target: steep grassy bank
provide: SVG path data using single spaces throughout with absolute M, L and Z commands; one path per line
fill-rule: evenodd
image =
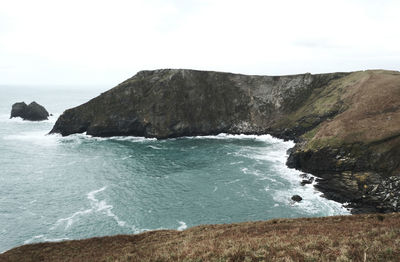
M 294 116 L 301 115 L 313 115 L 325 112 L 338 111 L 334 116 L 319 124 L 299 137 L 297 145 L 291 153 L 288 163 L 289 167 L 294 167 L 321 177 L 319 187 L 330 198 L 343 202 L 351 202 L 353 207 L 362 212 L 369 211 L 377 212 L 400 211 L 400 72 L 383 71 L 371 71 L 355 72 L 339 80 L 332 81 L 321 93 L 313 95 L 306 101 L 305 106 L 293 113 Z
M 400 254 L 400 213 L 389 214 L 342 216 L 319 218 L 281 219 L 259 222 L 250 222 L 226 225 L 205 225 L 194 227 L 184 231 L 164 230 L 147 232 L 136 235 L 124 235 L 51 243 L 32 244 L 19 247 L 0 255 L 0 261 L 198 261 L 346 261 L 398 261 Z

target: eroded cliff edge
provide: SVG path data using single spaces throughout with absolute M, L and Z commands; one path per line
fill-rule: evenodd
M 264 134 L 268 133 L 280 138 L 295 140 L 297 144 L 290 154 L 288 166 L 309 172 L 320 177 L 319 188 L 330 198 L 343 202 L 351 202 L 355 212 L 377 211 L 386 212 L 399 210 L 400 165 L 400 73 L 391 71 L 369 71 L 312 75 L 306 74 L 287 76 L 252 76 L 226 73 L 176 69 L 166 69 L 151 71 L 142 71 L 110 90 L 82 105 L 65 111 L 59 118 L 51 132 L 66 135 L 85 132 L 94 136 L 105 136 L 128 135 L 163 138 L 224 133 Z

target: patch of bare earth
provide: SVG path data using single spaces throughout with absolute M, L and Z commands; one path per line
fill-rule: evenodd
M 55 243 L 44 243 L 27 245 L 16 248 L 0 255 L 0 261 L 399 261 L 400 255 L 400 213 L 380 215 L 361 215 L 318 218 L 286 219 L 278 219 L 261 222 L 250 222 L 226 225 L 208 225 L 198 226 L 181 232 L 170 230 L 153 231 L 135 235 L 122 235 L 116 236 Z

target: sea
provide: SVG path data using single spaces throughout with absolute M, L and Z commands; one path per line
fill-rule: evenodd
M 108 87 L 76 87 L 0 86 L 0 253 L 20 245 L 39 242 L 69 240 L 120 234 L 137 234 L 148 230 L 167 229 L 183 230 L 200 224 L 219 224 L 265 220 L 276 218 L 316 217 L 349 214 L 349 210 L 338 203 L 321 197 L 321 193 L 315 190 L 312 184 L 300 186 L 302 172 L 286 167 L 287 150 L 294 146 L 294 142 L 281 140 L 268 135 L 238 135 L 220 134 L 215 136 L 189 137 L 161 140 L 138 137 L 121 137 L 99 138 L 78 134 L 65 137 L 48 134 L 57 119 L 65 109 L 77 106 L 106 91 Z M 28 103 L 35 101 L 45 107 L 52 115 L 48 120 L 40 122 L 24 121 L 18 118 L 9 119 L 12 104 L 21 101 Z M 295 202 L 290 199 L 295 193 L 304 199 L 300 202 Z

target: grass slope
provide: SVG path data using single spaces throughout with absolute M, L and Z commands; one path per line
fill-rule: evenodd
M 319 218 L 277 219 L 260 222 L 249 222 L 225 225 L 205 225 L 194 227 L 184 231 L 164 230 L 146 232 L 138 235 L 123 235 L 53 243 L 44 243 L 25 245 L 8 251 L 0 255 L 0 261 L 399 261 L 400 255 L 400 213 L 394 214 L 341 216 Z

